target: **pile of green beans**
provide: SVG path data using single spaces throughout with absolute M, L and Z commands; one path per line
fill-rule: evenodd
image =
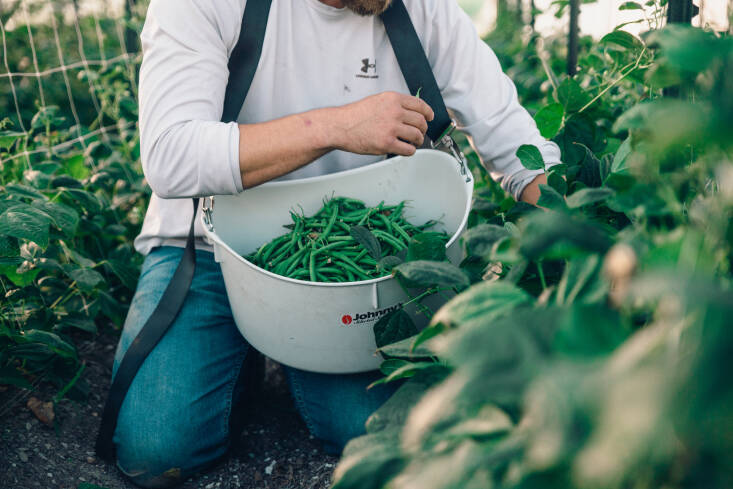
M 367 207 L 362 201 L 343 197 L 334 197 L 324 201 L 324 206 L 311 217 L 290 211 L 292 223 L 284 226 L 292 231 L 265 244 L 244 258 L 262 268 L 282 276 L 316 282 L 350 282 L 373 279 L 390 273 L 379 265 L 379 258 L 404 255 L 412 237 L 435 225 L 437 221 L 430 221 L 418 227 L 410 223 L 403 216 L 406 201 L 393 205 L 387 205 L 383 202 L 374 207 Z M 366 228 L 379 243 L 381 256 L 377 257 L 353 236 L 352 229 L 355 225 Z

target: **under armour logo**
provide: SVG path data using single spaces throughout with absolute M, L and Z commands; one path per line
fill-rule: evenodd
M 364 73 L 368 73 L 369 69 L 373 69 L 376 74 L 376 61 L 375 59 L 375 63 L 371 64 L 369 62 L 369 58 L 364 58 L 366 59 L 362 59 L 363 67 L 362 65 L 361 71 Z

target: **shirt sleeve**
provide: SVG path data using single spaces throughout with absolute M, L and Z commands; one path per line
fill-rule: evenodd
M 238 38 L 243 7 L 238 0 L 218 0 L 214 2 L 201 2 L 194 0 L 152 0 L 141 35 L 143 57 L 139 85 L 141 160 L 146 179 L 154 192 L 161 198 L 179 198 L 220 194 L 234 194 L 243 190 L 239 168 L 239 133 L 237 123 L 220 123 L 228 74 L 228 57 Z
M 525 169 L 516 156 L 516 150 L 523 144 L 534 144 L 542 154 L 547 167 L 560 163 L 561 152 L 558 146 L 540 135 L 535 122 L 528 112 L 519 104 L 515 85 L 503 72 L 495 54 L 489 46 L 480 39 L 470 18 L 459 6 L 456 0 L 429 0 L 422 11 L 424 26 L 423 41 L 438 84 L 449 112 L 458 124 L 458 129 L 466 133 L 472 146 L 491 175 L 501 186 L 518 200 L 526 185 L 544 171 Z

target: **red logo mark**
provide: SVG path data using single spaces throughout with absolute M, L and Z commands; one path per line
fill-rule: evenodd
M 353 319 L 352 318 L 350 315 L 344 315 L 341 320 L 344 325 L 348 325 L 351 324 Z

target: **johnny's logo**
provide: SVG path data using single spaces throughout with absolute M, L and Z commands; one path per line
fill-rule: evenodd
M 362 62 L 362 66 L 360 69 L 361 73 L 354 75 L 358 78 L 369 78 L 371 79 L 378 78 L 378 75 L 376 73 L 376 60 L 372 63 L 370 63 L 370 58 L 365 58 L 361 60 Z
M 340 323 L 345 326 L 364 324 L 370 324 L 387 314 L 392 312 L 402 307 L 402 303 L 398 303 L 398 304 L 384 309 L 362 313 L 357 312 L 352 314 L 345 314 L 340 319 Z

